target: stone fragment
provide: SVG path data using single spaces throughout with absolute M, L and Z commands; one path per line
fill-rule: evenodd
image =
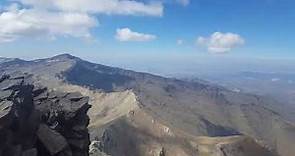
M 12 109 L 13 103 L 14 102 L 8 101 L 4 101 L 0 102 L 0 121 L 3 117 L 4 118 L 10 114 Z
M 68 146 L 68 144 L 66 140 L 62 135 L 55 131 L 51 129 L 46 125 L 44 124 L 40 124 L 39 128 L 37 132 L 37 135 L 39 139 L 45 147 L 50 153 L 52 155 L 54 155 L 60 152 Z
M 34 99 L 35 100 L 42 100 L 40 101 L 45 100 L 48 98 L 47 92 L 42 92 L 42 90 L 36 90 L 35 95 L 36 95 Z
M 78 92 L 71 92 L 73 93 L 69 93 L 66 97 L 71 100 L 78 100 L 82 98 L 83 98 L 82 94 Z
M 3 74 L 5 75 L 1 75 L 0 79 L 0 83 L 1 83 L 5 80 L 9 79 L 10 77 L 11 76 L 7 75 Z
M 15 90 L 19 87 L 20 87 L 23 82 L 23 79 L 9 79 L 11 80 L 7 80 L 1 83 L 0 86 L 1 90 L 5 91 L 6 90 Z
M 3 100 L 8 98 L 12 95 L 13 91 L 11 90 L 8 90 L 0 92 L 0 99 L 2 99 Z

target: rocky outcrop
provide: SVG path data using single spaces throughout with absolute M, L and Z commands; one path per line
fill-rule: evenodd
M 0 156 L 88 156 L 89 137 L 87 128 L 89 121 L 87 114 L 87 112 L 90 107 L 88 104 L 88 97 L 84 97 L 79 93 L 65 93 L 50 91 L 43 87 L 33 85 L 33 81 L 29 75 L 25 75 L 14 77 L 4 75 L 0 77 Z
M 102 152 L 101 146 L 101 142 L 97 141 L 92 141 L 89 147 L 89 152 L 90 156 L 110 156 Z
M 252 139 L 251 138 L 243 137 L 239 137 L 242 138 L 238 140 L 233 142 L 227 143 L 222 142 L 217 144 L 215 147 L 215 150 L 212 150 L 216 156 L 276 156 L 278 155 L 274 152 L 269 151 L 267 148 L 260 145 Z
M 198 137 L 196 141 L 197 141 L 197 156 L 209 156 L 207 155 L 214 156 L 278 156 L 276 152 L 272 151 L 266 147 L 256 140 L 253 139 L 247 136 L 239 135 L 235 136 L 219 137 Z

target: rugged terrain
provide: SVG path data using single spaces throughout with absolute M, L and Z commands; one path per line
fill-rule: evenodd
M 89 137 L 87 127 L 89 119 L 86 113 L 90 107 L 88 104 L 88 98 L 78 93 L 66 93 L 49 91 L 45 88 L 40 86 L 34 86 L 30 75 L 20 75 L 16 76 L 2 75 L 0 77 L 0 156 L 88 156 Z
M 268 156 L 272 155 L 293 156 L 295 152 L 295 127 L 293 123 L 284 120 L 281 114 L 269 107 L 270 103 L 276 104 L 272 100 L 249 94 L 235 92 L 222 87 L 208 84 L 203 82 L 189 82 L 142 73 L 91 63 L 66 54 L 46 59 L 27 61 L 17 59 L 0 63 L 0 72 L 8 74 L 21 72 L 31 74 L 35 84 L 47 86 L 51 90 L 63 92 L 76 91 L 90 97 L 90 103 L 93 107 L 87 112 L 90 118 L 89 131 L 92 142 L 90 149 L 92 155 L 128 156 L 132 155 L 161 156 L 194 156 Z

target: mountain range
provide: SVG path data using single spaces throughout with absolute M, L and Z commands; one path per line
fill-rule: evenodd
M 49 58 L 28 61 L 19 59 L 10 59 L 4 58 L 0 59 L 0 74 L 16 75 L 22 73 L 31 75 L 35 84 L 44 86 L 53 91 L 71 92 L 75 91 L 89 97 L 91 107 L 88 112 L 90 119 L 88 128 L 91 140 L 90 155 L 133 156 L 273 156 L 294 156 L 295 150 L 295 123 L 284 118 L 284 114 L 270 106 L 279 105 L 274 100 L 249 93 L 237 92 L 202 80 L 190 81 L 181 80 L 111 67 L 89 62 L 68 54 L 63 54 Z

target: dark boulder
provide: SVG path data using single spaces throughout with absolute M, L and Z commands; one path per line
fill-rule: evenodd
M 54 155 L 64 150 L 68 145 L 67 140 L 59 133 L 55 131 L 50 128 L 45 124 L 40 124 L 37 133 L 38 138 L 45 147 L 49 152 L 52 155 Z

